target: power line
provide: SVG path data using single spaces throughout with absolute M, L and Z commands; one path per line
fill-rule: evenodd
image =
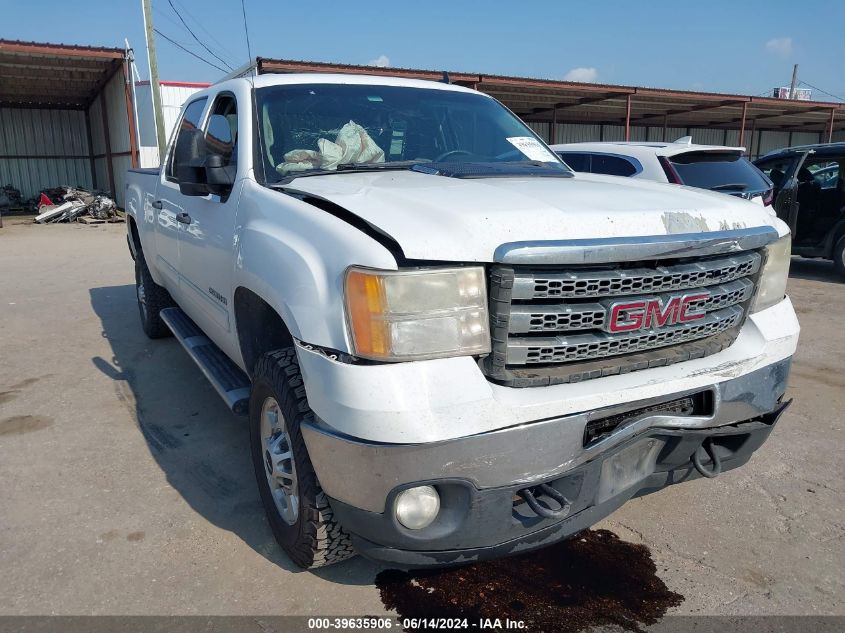
M 181 8 L 182 12 L 195 22 L 196 25 L 216 43 L 218 50 L 226 54 L 227 57 L 238 59 L 237 56 L 232 53 L 217 37 L 206 28 L 203 25 L 190 11 L 186 5 L 178 0 L 174 0 L 177 5 Z
M 252 63 L 252 59 L 251 48 L 248 30 L 247 24 L 247 20 L 245 8 L 245 4 L 244 0 L 241 0 L 242 9 L 244 26 L 249 59 L 249 63 Z
M 175 46 L 187 53 L 209 65 L 219 70 L 224 73 L 228 72 L 227 70 L 209 61 L 197 54 L 191 51 L 180 44 L 171 38 L 162 33 L 157 29 L 153 29 L 157 34 Z
M 839 100 L 845 102 L 845 98 L 828 92 L 817 87 L 807 82 L 802 80 L 800 83 L 805 85 L 819 92 L 828 96 Z
M 208 52 L 227 67 L 231 72 L 232 67 L 224 60 L 210 49 L 207 45 L 202 42 L 188 25 L 171 0 L 167 0 L 174 12 L 193 38 Z

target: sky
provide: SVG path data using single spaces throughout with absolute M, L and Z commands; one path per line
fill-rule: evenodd
M 789 84 L 793 64 L 799 64 L 799 79 L 841 99 L 814 90 L 813 99 L 829 101 L 845 100 L 845 78 L 841 62 L 845 57 L 845 1 L 819 0 L 805 4 L 792 0 L 626 1 L 581 2 L 535 0 L 531 2 L 455 0 L 338 2 L 334 1 L 244 0 L 253 56 L 262 57 L 445 70 L 755 95 Z M 25 0 L 0 0 L 0 38 L 122 47 L 125 37 L 136 51 L 138 70 L 144 78 L 148 77 L 141 0 Z M 152 0 L 154 27 L 183 47 L 221 68 L 240 66 L 249 59 L 240 1 Z M 214 81 L 224 74 L 157 35 L 160 79 L 179 81 Z M 202 47 L 185 28 L 173 6 L 197 36 L 214 54 Z

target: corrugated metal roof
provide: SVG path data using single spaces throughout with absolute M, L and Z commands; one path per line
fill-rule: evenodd
M 738 128 L 744 119 L 747 127 L 758 121 L 761 129 L 801 131 L 821 131 L 830 129 L 832 112 L 834 130 L 845 128 L 845 103 L 794 101 L 746 95 L 662 89 L 639 86 L 582 83 L 551 79 L 447 71 L 452 83 L 470 86 L 497 98 L 526 121 L 548 123 L 552 121 L 611 125 L 629 123 L 633 126 L 663 126 L 665 116 L 669 125 L 726 128 Z M 434 80 L 442 79 L 444 72 L 436 70 L 369 66 L 261 58 L 256 58 L 259 73 L 286 72 L 330 72 L 372 74 Z
M 122 49 L 0 39 L 0 105 L 22 107 L 52 107 L 83 108 L 88 106 L 108 80 L 121 66 L 124 54 Z

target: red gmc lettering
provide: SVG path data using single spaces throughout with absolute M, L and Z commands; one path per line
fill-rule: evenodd
M 646 302 L 641 301 L 635 302 L 614 304 L 611 309 L 610 319 L 608 328 L 610 332 L 623 332 L 637 330 L 643 328 L 643 323 L 644 315 L 642 311 Z M 621 319 L 621 317 L 628 316 L 627 320 Z
M 704 293 L 681 295 L 669 298 L 664 305 L 660 299 L 653 299 L 614 304 L 610 310 L 608 330 L 615 333 L 632 331 L 655 326 L 659 327 L 701 319 L 706 315 L 702 312 L 689 312 L 691 303 L 708 298 L 710 293 Z

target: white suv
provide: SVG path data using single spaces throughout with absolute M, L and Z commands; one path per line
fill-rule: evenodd
M 692 144 L 691 137 L 684 137 L 672 143 L 660 142 L 608 142 L 574 143 L 553 145 L 552 149 L 575 171 L 646 179 L 660 182 L 679 184 L 721 192 L 753 201 L 766 206 L 771 205 L 773 188 L 771 181 L 744 157 L 745 148 L 739 147 L 699 145 Z

